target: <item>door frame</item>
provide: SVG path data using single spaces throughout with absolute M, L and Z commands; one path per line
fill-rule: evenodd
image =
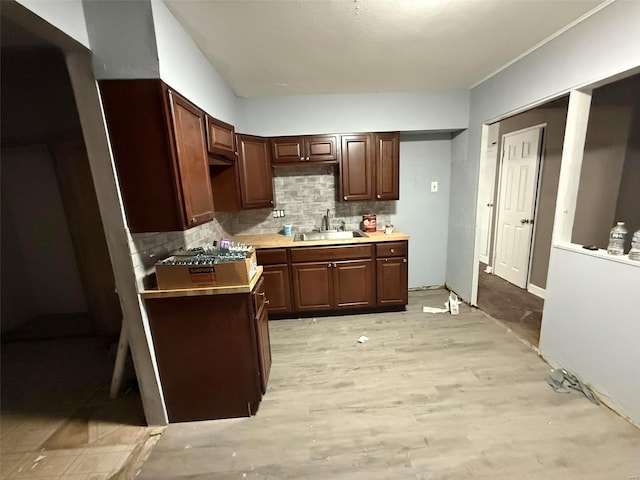
M 544 154 L 547 124 L 546 122 L 510 132 L 501 135 L 499 140 L 500 150 L 497 188 L 496 188 L 494 200 L 494 226 L 492 230 L 490 265 L 492 268 L 492 274 L 495 274 L 495 266 L 497 251 L 496 247 L 498 230 L 500 206 L 503 199 L 502 184 L 502 178 L 504 161 L 504 137 L 519 134 L 531 130 L 540 129 L 540 139 L 536 164 L 533 217 L 533 226 L 529 243 L 529 248 L 527 262 L 526 284 L 525 289 L 529 290 L 536 229 L 537 225 L 539 201 L 539 190 L 544 161 Z

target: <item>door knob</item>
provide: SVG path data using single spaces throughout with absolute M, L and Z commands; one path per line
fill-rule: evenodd
M 534 221 L 533 219 L 521 219 L 521 223 L 524 224 L 529 224 L 533 225 Z
M 492 203 L 487 203 L 486 207 L 487 206 L 488 207 L 492 207 L 495 205 Z

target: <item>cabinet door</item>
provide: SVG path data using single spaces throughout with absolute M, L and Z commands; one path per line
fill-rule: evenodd
M 292 164 L 303 162 L 305 161 L 305 153 L 302 137 L 277 137 L 271 139 L 272 160 L 273 164 Z
M 213 204 L 209 173 L 205 136 L 204 113 L 186 100 L 173 92 L 169 91 L 173 132 L 174 132 L 175 144 L 185 220 L 185 226 L 189 228 L 213 220 Z M 139 179 L 144 182 L 153 182 L 152 178 Z
M 373 199 L 373 164 L 371 156 L 371 137 L 367 134 L 361 134 L 357 135 L 348 135 L 342 136 L 341 170 L 341 198 L 345 201 L 360 201 Z
M 264 306 L 259 311 L 256 317 L 256 332 L 258 352 L 259 366 L 262 394 L 266 393 L 269 375 L 272 361 L 271 357 L 269 325 L 267 310 Z
M 273 189 L 272 172 L 268 144 L 268 139 L 245 135 L 237 135 L 238 153 L 237 171 L 240 185 L 241 206 L 245 209 L 271 207 L 273 203 Z
M 379 258 L 377 261 L 377 304 L 381 306 L 386 305 L 406 305 L 408 302 L 408 279 L 407 258 Z
M 263 267 L 264 289 L 269 302 L 268 309 L 270 313 L 287 313 L 292 311 L 291 292 L 289 272 L 288 265 L 284 264 L 278 265 L 266 265 Z
M 392 132 L 386 133 L 375 134 L 375 152 L 376 166 L 375 170 L 376 184 L 376 199 L 381 200 L 399 200 L 399 132 Z
M 294 304 L 296 311 L 310 311 L 331 309 L 333 306 L 333 281 L 331 263 L 325 262 L 320 262 L 316 263 L 292 264 L 292 272 L 294 292 Z
M 337 163 L 338 158 L 337 143 L 337 136 L 333 135 L 327 135 L 323 136 L 308 136 L 303 138 L 305 157 L 305 161 L 314 162 L 322 162 Z
M 333 263 L 334 287 L 335 308 L 341 308 L 364 307 L 374 306 L 376 301 L 375 286 L 375 280 L 373 268 L 373 260 L 346 261 L 342 261 Z
M 218 155 L 234 160 L 236 156 L 235 135 L 235 130 L 234 126 L 221 121 L 207 115 L 206 116 L 207 138 L 207 146 L 209 154 Z

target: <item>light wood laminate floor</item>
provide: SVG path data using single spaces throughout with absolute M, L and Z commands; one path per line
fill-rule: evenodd
M 579 393 L 555 394 L 543 379 L 550 368 L 502 326 L 482 312 L 462 305 L 460 316 L 422 313 L 422 305 L 441 306 L 446 299 L 444 290 L 411 293 L 407 312 L 275 321 L 270 322 L 273 362 L 268 390 L 256 417 L 250 418 L 169 425 L 138 477 L 145 480 L 176 479 L 439 479 L 637 479 L 640 474 L 640 431 L 604 406 L 595 406 Z M 355 342 L 362 334 L 369 337 L 367 344 Z

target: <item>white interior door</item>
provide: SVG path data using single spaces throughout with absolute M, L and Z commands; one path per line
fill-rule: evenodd
M 491 233 L 491 229 L 494 207 L 494 198 L 497 155 L 497 144 L 488 147 L 481 159 L 480 164 L 478 192 L 478 214 L 479 240 L 479 260 L 485 264 L 489 263 Z
M 495 274 L 522 288 L 527 286 L 528 271 L 533 228 L 537 182 L 537 171 L 539 162 L 542 127 L 538 127 L 531 129 L 523 130 L 503 136 L 502 147 L 502 160 L 500 179 L 500 196 L 498 208 L 494 270 Z

